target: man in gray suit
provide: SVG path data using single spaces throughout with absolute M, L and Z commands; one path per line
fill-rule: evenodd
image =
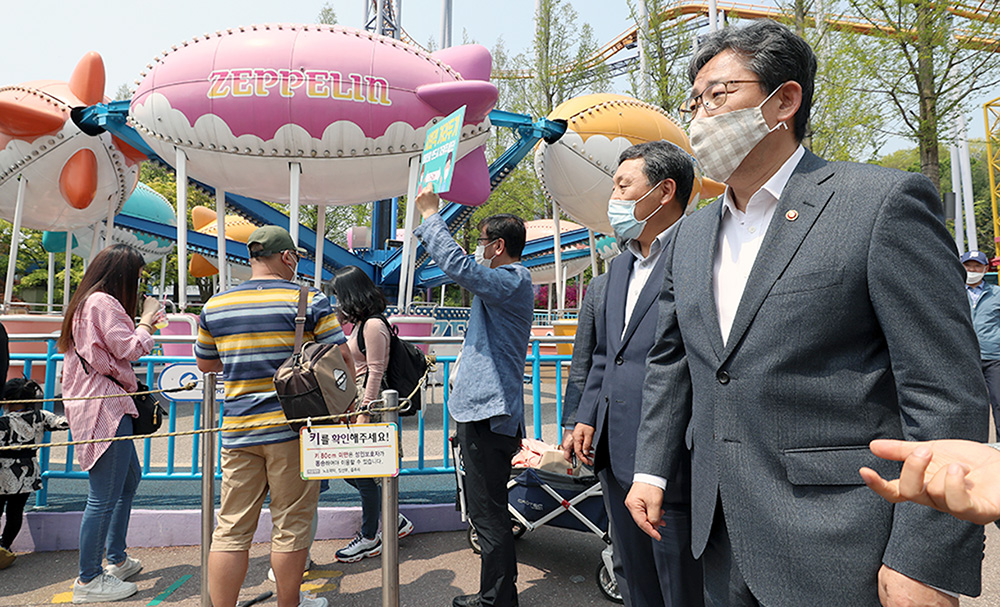
M 706 603 L 713 606 L 822 607 L 924 605 L 958 605 L 957 594 L 979 594 L 983 530 L 911 502 L 892 505 L 867 490 L 858 471 L 864 465 L 885 476 L 898 476 L 899 463 L 877 459 L 866 447 L 873 438 L 924 440 L 944 437 L 983 440 L 987 434 L 987 398 L 968 308 L 962 289 L 964 273 L 939 213 L 939 196 L 924 176 L 855 163 L 827 163 L 800 146 L 809 116 L 816 64 L 810 47 L 781 24 L 759 20 L 743 28 L 726 28 L 707 37 L 692 58 L 689 73 L 693 86 L 683 109 L 694 118 L 690 129 L 693 147 L 707 175 L 728 184 L 725 196 L 681 222 L 668 251 L 655 343 L 648 358 L 634 482 L 627 503 L 637 523 L 653 536 L 661 515 L 662 486 L 692 450 L 692 549 L 704 564 Z
M 592 327 L 584 325 L 583 332 L 593 334 L 592 354 L 573 433 L 575 455 L 596 469 L 609 515 L 614 549 L 614 572 L 626 605 L 630 607 L 697 607 L 702 604 L 701 567 L 690 554 L 690 466 L 679 466 L 667 491 L 665 521 L 660 540 L 649 538 L 635 525 L 624 503 L 633 475 L 646 357 L 654 341 L 657 315 L 655 303 L 662 283 L 665 249 L 691 195 L 694 178 L 693 161 L 687 153 L 669 142 L 659 141 L 630 146 L 620 156 L 609 207 L 609 219 L 626 250 L 611 262 L 607 280 L 599 284 L 596 298 L 590 296 Z

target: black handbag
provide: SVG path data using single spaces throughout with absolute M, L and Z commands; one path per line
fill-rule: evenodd
M 131 396 L 138 413 L 137 417 L 133 418 L 133 435 L 146 435 L 155 433 L 162 425 L 163 418 L 168 414 L 153 396 L 148 393 L 149 387 L 142 381 L 137 378 L 137 385 L 136 392 L 145 392 L 145 394 L 135 394 Z M 90 365 L 82 355 L 74 349 L 86 374 L 90 375 Z M 109 375 L 104 375 L 109 379 L 124 390 L 128 392 L 117 379 Z
M 385 316 L 377 316 L 387 327 L 390 333 L 389 358 L 382 380 L 382 389 L 397 390 L 401 401 L 409 398 L 408 402 L 403 402 L 399 413 L 404 416 L 413 415 L 421 409 L 421 393 L 420 388 L 426 375 L 429 363 L 427 356 L 417 346 L 398 337 L 398 328 L 391 325 Z M 367 318 L 358 328 L 358 347 L 362 355 L 366 354 L 363 329 Z

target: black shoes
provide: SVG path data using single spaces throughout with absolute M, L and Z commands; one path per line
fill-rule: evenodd
M 482 604 L 480 594 L 476 592 L 476 594 L 465 595 L 454 597 L 452 605 L 454 607 L 480 607 Z M 517 607 L 516 602 L 514 607 Z

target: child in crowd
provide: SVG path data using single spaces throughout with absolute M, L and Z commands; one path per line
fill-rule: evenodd
M 16 558 L 11 549 L 14 540 L 21 529 L 24 509 L 31 492 L 41 489 L 40 468 L 33 445 L 42 442 L 44 431 L 65 430 L 69 428 L 66 418 L 42 409 L 38 404 L 10 402 L 6 401 L 34 400 L 42 398 L 42 390 L 35 381 L 24 378 L 15 378 L 5 383 L 2 394 L 4 413 L 0 418 L 0 445 L 7 447 L 25 445 L 22 449 L 0 451 L 0 512 L 6 510 L 6 522 L 0 537 L 0 570 L 9 567 Z

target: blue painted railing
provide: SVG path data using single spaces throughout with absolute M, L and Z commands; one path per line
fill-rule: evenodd
M 563 367 L 571 359 L 570 355 L 542 354 L 542 344 L 572 343 L 572 337 L 533 337 L 525 360 L 532 370 L 525 380 L 530 382 L 530 392 L 531 418 L 534 438 L 542 440 L 545 426 L 555 427 L 549 437 L 558 442 L 561 438 L 560 421 L 562 417 Z M 449 378 L 457 357 L 453 355 L 437 355 L 438 368 L 442 371 L 442 403 L 429 404 L 426 399 L 417 419 L 418 440 L 416 466 L 406 466 L 406 459 L 400 473 L 404 475 L 439 474 L 454 474 L 449 442 L 450 418 L 448 414 Z M 190 465 L 178 465 L 178 437 L 145 438 L 142 442 L 142 475 L 144 481 L 192 480 L 201 478 L 200 461 L 200 435 L 191 436 Z M 25 375 L 30 376 L 37 363 L 45 366 L 44 397 L 55 397 L 57 364 L 64 356 L 56 351 L 55 337 L 51 335 L 10 335 L 13 342 L 46 342 L 45 354 L 11 354 L 11 362 L 22 361 Z M 66 447 L 65 462 L 52 464 L 50 448 L 40 448 L 39 457 L 44 487 L 36 493 L 36 505 L 47 505 L 47 480 L 57 478 L 86 478 L 88 474 L 75 466 L 73 447 Z M 202 402 L 193 403 L 169 401 L 167 432 L 178 431 L 178 421 L 192 419 L 192 429 L 200 429 Z M 441 465 L 429 465 L 426 453 L 428 432 L 436 432 L 438 428 L 429 428 L 425 422 L 425 415 L 432 406 L 441 406 Z M 193 357 L 150 355 L 141 358 L 136 365 L 145 367 L 146 384 L 156 387 L 156 368 L 175 362 L 194 363 Z M 542 403 L 542 368 L 554 369 L 553 397 Z M 432 337 L 411 340 L 423 344 L 461 344 L 461 337 Z M 193 337 L 157 338 L 157 342 L 192 343 Z M 166 455 L 157 457 L 158 465 L 153 465 L 153 451 L 166 441 Z M 44 442 L 62 442 L 64 435 L 56 435 L 55 440 L 47 433 Z M 543 422 L 544 413 L 554 410 L 555 414 L 548 423 Z M 219 462 L 220 454 L 216 452 L 216 470 L 220 470 Z M 51 411 L 54 403 L 46 402 L 44 408 Z M 216 478 L 221 478 L 221 472 L 216 472 Z

